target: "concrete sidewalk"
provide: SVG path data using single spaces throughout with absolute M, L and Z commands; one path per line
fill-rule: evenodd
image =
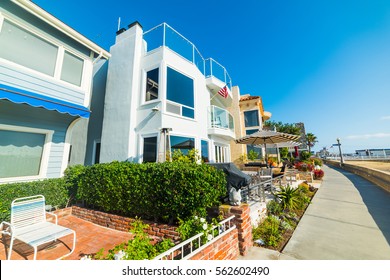
M 358 176 L 342 170 L 331 168 L 324 166 L 325 177 L 322 184 L 311 204 L 302 218 L 292 237 L 284 249 L 282 253 L 272 251 L 257 247 L 251 248 L 249 254 L 239 259 L 283 259 L 330 260 L 377 260 L 381 259 L 390 260 L 390 194 L 380 188 Z

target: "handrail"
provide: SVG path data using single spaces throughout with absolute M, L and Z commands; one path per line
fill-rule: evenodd
M 231 224 L 235 216 L 230 216 L 230 217 L 222 221 L 217 225 L 213 227 L 211 231 L 212 233 L 212 239 L 208 241 L 202 245 L 201 242 L 201 238 L 204 234 L 204 231 L 182 242 L 168 250 L 159 255 L 154 258 L 154 260 L 165 260 L 184 259 L 189 259 L 207 246 L 212 242 L 220 238 L 230 232 L 236 228 L 236 226 Z M 191 251 L 187 254 L 185 254 L 185 246 L 190 245 L 189 250 Z M 194 246 L 193 241 L 197 241 L 198 247 L 194 250 Z M 214 230 L 218 227 L 218 235 L 214 236 Z
M 192 46 L 192 59 L 190 60 L 189 61 L 198 67 L 198 68 L 206 77 L 206 61 L 209 60 L 214 63 L 215 63 L 223 69 L 224 73 L 224 81 L 227 85 L 228 83 L 230 89 L 232 85 L 231 82 L 231 78 L 225 67 L 212 58 L 207 58 L 206 60 L 194 44 L 184 36 L 177 31 L 169 25 L 164 22 L 148 30 L 143 33 L 143 36 L 147 35 L 159 28 L 162 27 L 164 28 L 163 37 L 163 46 L 167 46 L 167 43 L 165 39 L 166 35 L 165 29 L 168 28 L 178 35 L 189 44 Z M 195 53 L 196 51 L 199 55 L 202 61 L 203 65 L 202 70 L 197 66 L 195 59 Z M 187 58 L 174 50 L 172 50 L 180 55 L 184 58 L 188 60 Z M 212 76 L 214 76 L 211 68 L 211 77 Z M 210 76 L 210 75 L 207 75 L 207 77 Z

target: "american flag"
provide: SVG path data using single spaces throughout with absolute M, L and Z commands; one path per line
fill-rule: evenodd
M 218 91 L 218 94 L 225 98 L 227 98 L 228 94 L 227 86 L 226 85 Z

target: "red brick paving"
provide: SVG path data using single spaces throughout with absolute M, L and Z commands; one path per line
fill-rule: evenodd
M 67 227 L 76 231 L 76 246 L 74 252 L 69 256 L 63 259 L 68 260 L 77 260 L 86 255 L 96 253 L 102 248 L 105 248 L 105 252 L 113 248 L 117 245 L 127 241 L 133 236 L 129 233 L 115 230 L 103 227 L 81 219 L 71 215 L 68 216 L 60 217 L 58 223 L 63 226 Z M 37 260 L 54 260 L 71 251 L 73 240 L 73 234 L 53 242 L 38 247 Z M 33 248 L 25 244 L 15 240 L 11 256 L 11 260 L 33 260 Z M 9 237 L 4 234 L 0 240 L 0 260 L 6 260 L 6 251 L 8 254 Z

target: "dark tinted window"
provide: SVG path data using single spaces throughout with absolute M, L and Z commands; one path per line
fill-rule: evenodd
M 145 101 L 149 101 L 151 100 L 158 99 L 158 95 L 159 77 L 159 70 L 158 68 L 147 72 L 146 83 L 146 94 Z
M 258 110 L 254 110 L 252 111 L 248 111 L 244 112 L 245 124 L 246 127 L 259 126 L 259 121 Z
M 156 162 L 157 154 L 157 137 L 147 137 L 149 138 L 144 138 L 144 150 L 143 148 L 144 153 L 143 158 L 143 162 Z

